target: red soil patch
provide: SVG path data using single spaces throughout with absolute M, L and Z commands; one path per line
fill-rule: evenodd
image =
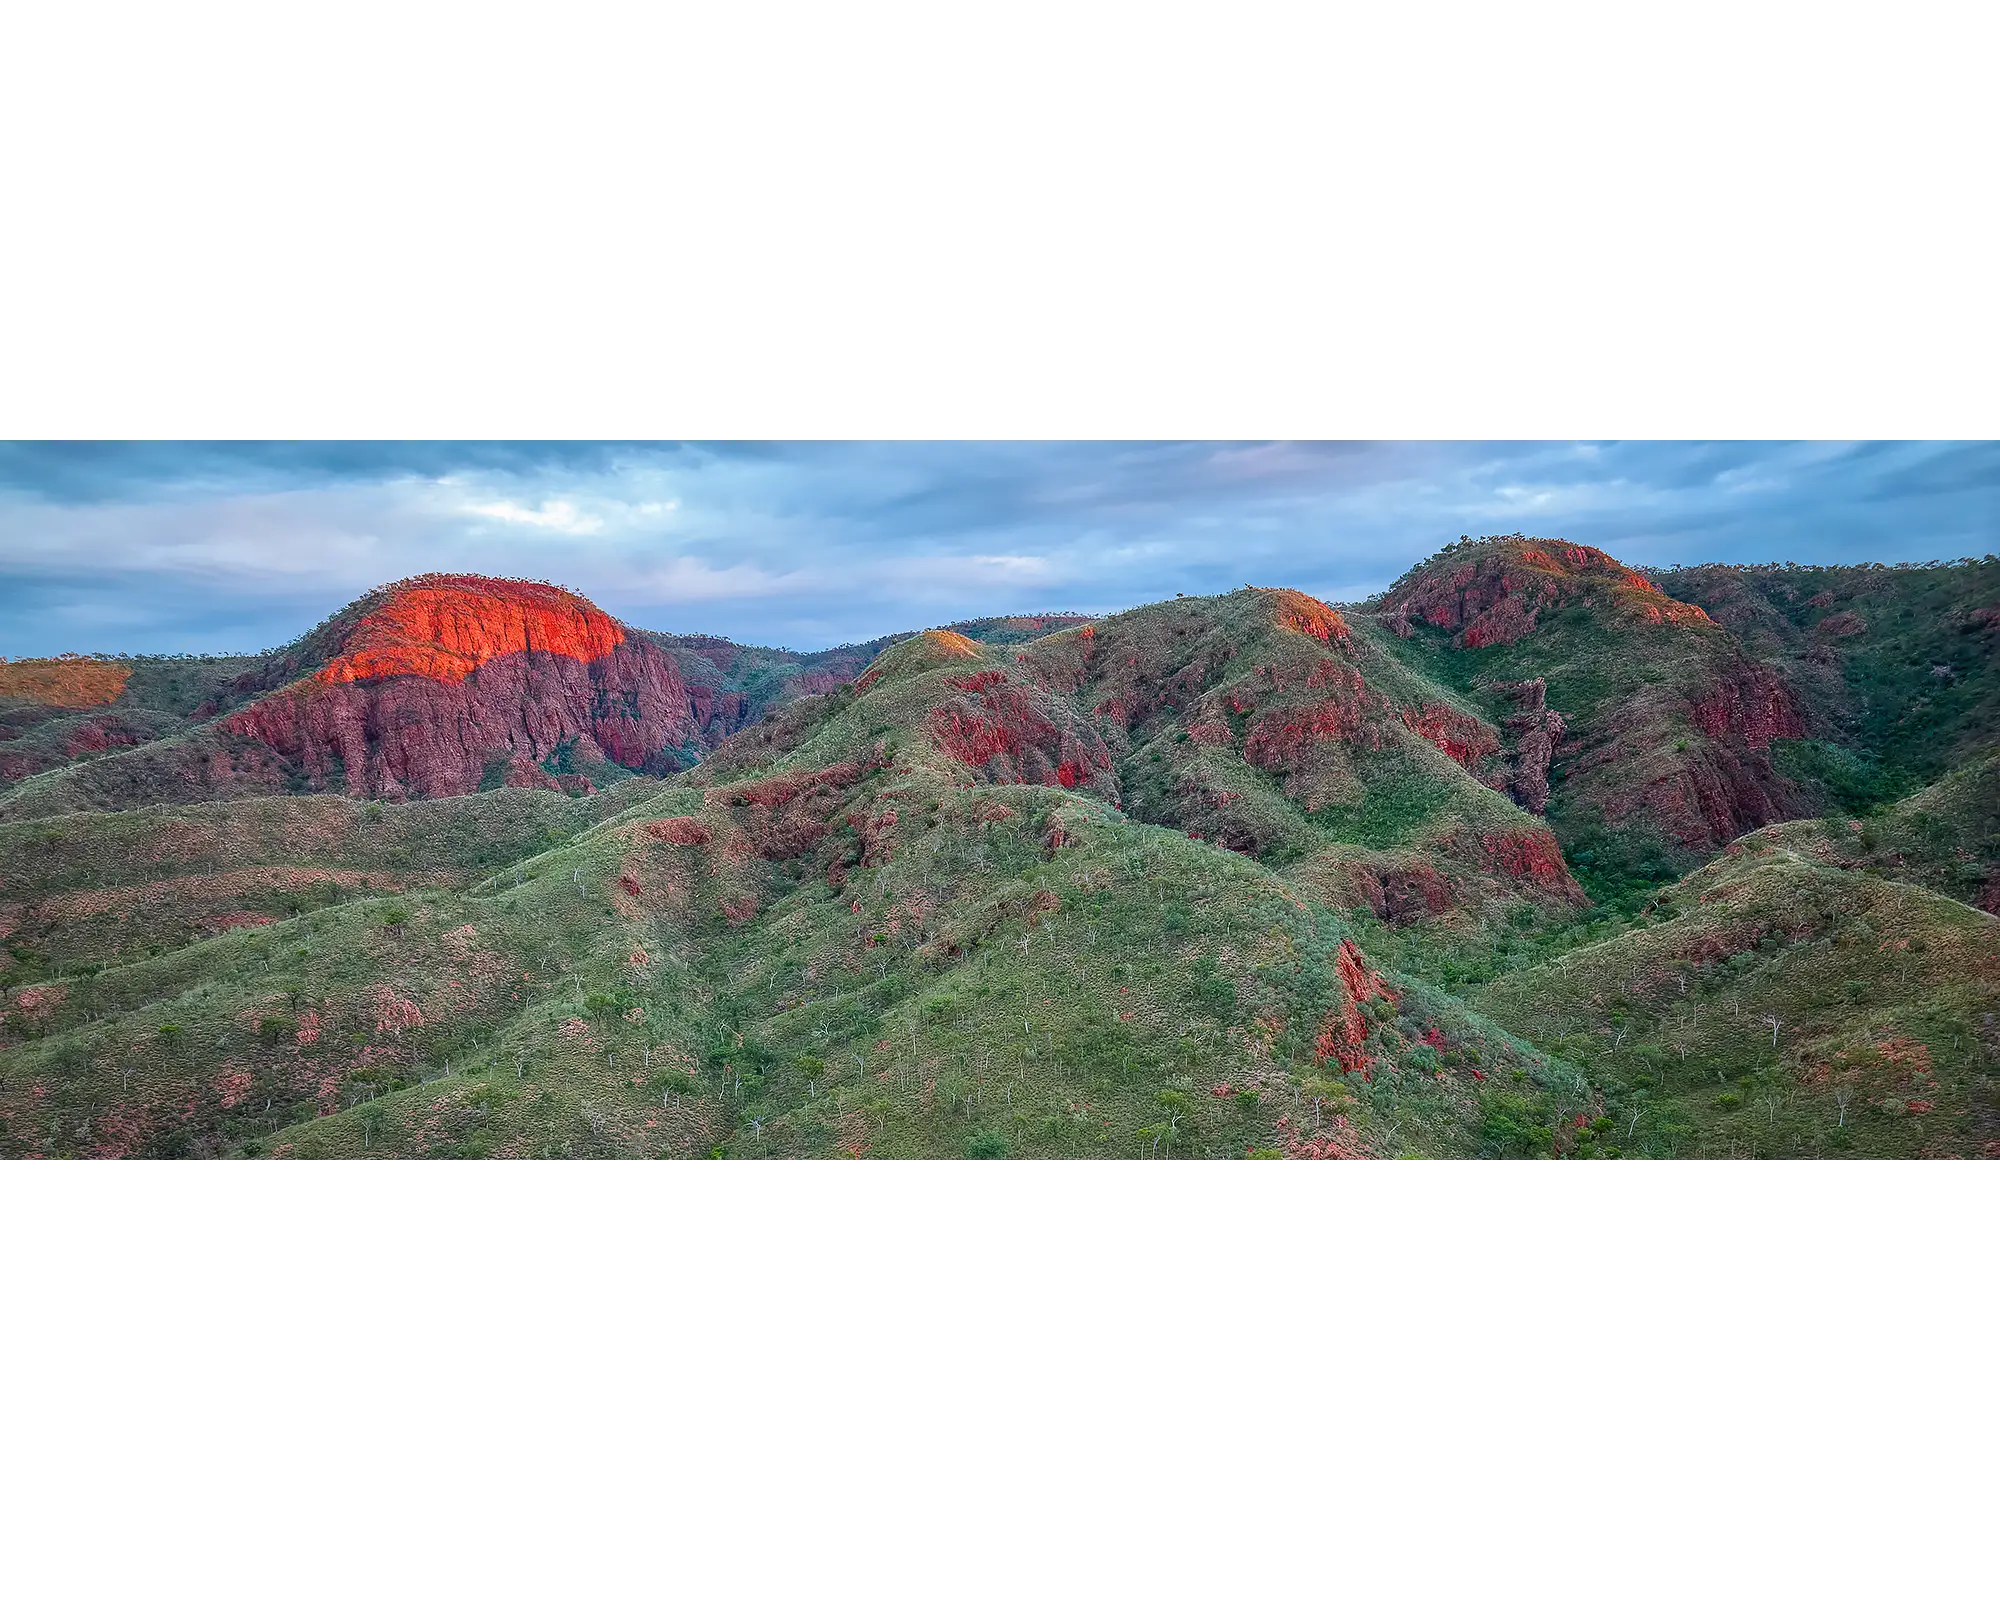
M 420 1009 L 415 1002 L 397 995 L 388 985 L 378 985 L 369 993 L 376 1033 L 398 1037 L 406 1030 L 423 1026 L 425 1020 Z
M 275 921 L 272 917 L 244 911 L 226 913 L 209 918 L 206 925 L 215 932 L 222 932 L 240 928 L 268 925 Z
M 700 845 L 710 842 L 712 835 L 709 829 L 697 820 L 689 817 L 676 817 L 654 821 L 648 824 L 647 831 L 651 837 L 662 842 L 684 845 Z
M 1281 1125 L 1286 1127 L 1285 1155 L 1287 1159 L 1304 1160 L 1369 1160 L 1371 1155 L 1345 1117 L 1336 1115 L 1329 1126 L 1312 1135 L 1305 1135 L 1289 1128 L 1288 1119 L 1281 1119 Z
M 862 867 L 881 866 L 893 857 L 895 830 L 900 820 L 899 812 L 892 806 L 873 816 L 859 816 L 853 819 L 852 824 L 863 843 Z
M 116 748 L 125 748 L 148 742 L 153 735 L 148 731 L 129 726 L 115 713 L 109 713 L 70 730 L 63 742 L 62 753 L 72 758 L 90 753 Z
M 869 757 L 835 764 L 826 768 L 785 772 L 765 780 L 708 792 L 709 796 L 728 804 L 775 808 L 784 806 L 800 796 L 816 790 L 837 791 L 851 787 L 868 773 L 886 766 L 886 759 L 878 752 Z

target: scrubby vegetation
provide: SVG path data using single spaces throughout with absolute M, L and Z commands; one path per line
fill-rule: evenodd
M 1340 612 L 1295 592 L 1248 589 L 1100 618 L 994 618 L 812 658 L 656 635 L 696 708 L 682 769 L 635 777 L 582 728 L 552 742 L 533 782 L 503 762 L 437 799 L 299 792 L 17 815 L 0 832 L 0 1151 L 15 1157 L 1238 1158 L 1955 1155 L 2000 1153 L 1993 1085 L 1999 992 L 1994 760 L 1933 764 L 1805 715 L 1778 658 L 1723 626 L 1728 606 L 1676 599 L 1596 552 L 1500 540 L 1445 552 L 1377 603 Z M 254 673 L 235 662 L 117 713 L 210 717 Z M 47 750 L 91 708 L 15 705 L 19 735 Z M 365 604 L 285 658 L 322 671 Z M 76 757 L 17 784 L 48 786 L 103 758 Z M 129 761 L 191 735 L 177 730 L 130 747 Z M 1870 775 L 1933 774 L 1920 793 Z M 1983 725 L 1954 700 L 1952 730 Z

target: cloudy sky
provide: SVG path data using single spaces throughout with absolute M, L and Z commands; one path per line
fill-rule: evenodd
M 1034 609 L 1111 610 L 1172 594 L 1282 583 L 1337 601 L 1378 592 L 1413 562 L 1459 536 L 1515 531 L 1594 542 L 1629 562 L 1918 560 L 1993 552 L 2000 543 L 2000 447 L 1993 444 L 365 444 L 39 444 L 0 444 L 0 655 L 66 650 L 258 650 L 286 641 L 370 586 L 420 571 L 467 571 L 558 580 L 637 624 L 810 649 L 970 616 Z

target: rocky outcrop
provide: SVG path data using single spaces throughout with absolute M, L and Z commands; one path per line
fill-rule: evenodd
M 933 707 L 927 717 L 927 732 L 943 751 L 995 783 L 1049 784 L 1092 789 L 1111 799 L 1117 796 L 1111 753 L 1100 735 L 1039 688 L 1011 681 L 1005 671 L 988 669 L 949 681 L 956 694 Z
M 1785 680 L 1769 667 L 1742 660 L 1738 670 L 1688 697 L 1689 718 L 1708 736 L 1749 750 L 1765 750 L 1773 740 L 1805 737 L 1804 721 Z
M 679 762 L 661 759 L 696 736 L 688 696 L 670 659 L 655 647 L 631 640 L 592 660 L 538 650 L 493 656 L 461 678 L 409 675 L 341 678 L 322 673 L 235 712 L 220 724 L 224 732 L 265 744 L 297 765 L 318 786 L 340 779 L 351 793 L 399 798 L 459 794 L 478 788 L 490 763 L 505 760 L 518 783 L 518 761 L 544 762 L 569 745 L 574 760 L 589 764 L 597 756 L 639 772 L 672 770 Z
M 590 602 L 553 585 L 467 576 L 444 579 L 417 579 L 387 591 L 384 601 L 357 619 L 339 654 L 314 676 L 324 684 L 402 676 L 421 676 L 444 682 L 460 682 L 489 662 L 509 656 L 537 655 L 593 662 L 611 654 L 627 637 L 621 625 Z
M 1804 737 L 1806 729 L 1796 698 L 1779 674 L 1734 652 L 1713 662 L 1708 677 L 1674 693 L 1638 697 L 1593 738 L 1574 739 L 1560 752 L 1567 764 L 1562 782 L 1597 799 L 1604 822 L 1615 828 L 1642 821 L 1680 849 L 1705 854 L 1746 832 L 1803 814 L 1801 795 L 1773 767 L 1768 749 L 1773 740 Z
M 254 742 L 280 754 L 313 787 L 337 786 L 359 795 L 422 798 L 470 792 L 495 775 L 508 786 L 587 788 L 572 772 L 561 782 L 538 765 L 564 753 L 571 768 L 613 763 L 639 772 L 674 770 L 680 748 L 698 737 L 700 725 L 687 687 L 666 650 L 636 637 L 588 601 L 549 585 L 482 578 L 433 576 L 392 587 L 331 634 L 335 652 L 316 671 L 236 711 L 216 725 L 224 737 Z
M 1501 743 L 1494 728 L 1483 720 L 1444 703 L 1425 702 L 1416 707 L 1405 707 L 1400 715 L 1409 729 L 1440 749 L 1462 767 L 1476 775 L 1486 759 L 1498 753 Z
M 1492 684 L 1494 690 L 1511 698 L 1519 709 L 1503 723 L 1513 741 L 1514 753 L 1508 792 L 1524 808 L 1538 815 L 1546 812 L 1550 796 L 1549 766 L 1567 728 L 1564 718 L 1546 705 L 1546 679 L 1537 678 Z
M 1405 576 L 1390 591 L 1378 616 L 1384 626 L 1405 639 L 1414 632 L 1413 619 L 1450 632 L 1459 648 L 1480 648 L 1514 642 L 1535 631 L 1542 612 L 1573 604 L 1602 608 L 1645 625 L 1713 626 L 1700 607 L 1669 598 L 1642 575 L 1593 547 L 1514 537 L 1487 540 L 1448 551 Z

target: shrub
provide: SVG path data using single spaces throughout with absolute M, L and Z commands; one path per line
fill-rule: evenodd
M 972 1134 L 965 1142 L 965 1154 L 970 1159 L 1004 1159 L 1008 1153 L 1008 1146 L 1003 1136 L 995 1130 L 987 1129 Z
M 1722 1111 L 1733 1111 L 1740 1108 L 1743 1103 L 1742 1096 L 1732 1091 L 1724 1093 L 1717 1097 L 1716 1104 Z
M 1480 1101 L 1482 1116 L 1480 1135 L 1483 1142 L 1504 1157 L 1534 1157 L 1553 1153 L 1554 1130 L 1548 1123 L 1546 1108 L 1536 1101 L 1510 1093 L 1488 1093 Z
M 260 1041 L 268 1047 L 274 1047 L 295 1034 L 295 1026 L 284 1018 L 273 1016 L 267 1016 L 260 1019 L 257 1028 L 257 1034 Z
M 1225 1024 L 1233 1020 L 1237 1009 L 1237 995 L 1235 985 L 1221 973 L 1213 959 L 1204 960 L 1196 969 L 1194 998 L 1197 1005 Z

